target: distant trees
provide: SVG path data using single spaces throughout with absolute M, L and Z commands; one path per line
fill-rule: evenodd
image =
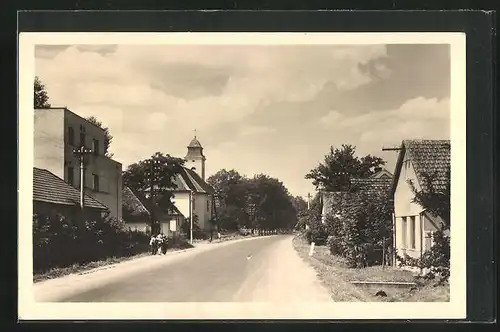
M 96 117 L 92 116 L 87 118 L 86 119 L 86 120 L 104 130 L 104 152 L 106 157 L 111 158 L 112 158 L 114 154 L 109 152 L 109 148 L 112 141 L 113 137 L 110 133 L 110 132 L 109 128 L 104 126 L 101 121 L 99 121 Z
M 350 183 L 349 178 L 366 178 L 375 173 L 374 169 L 387 163 L 381 158 L 370 155 L 360 158 L 355 155 L 355 146 L 343 144 L 340 149 L 331 146 L 328 154 L 324 156 L 324 161 L 306 175 L 305 178 L 313 180 L 313 185 L 327 191 L 345 191 L 349 189 Z
M 45 86 L 39 78 L 38 76 L 35 76 L 34 81 L 34 108 L 50 108 L 51 106 L 49 102 L 49 97 L 47 92 Z
M 248 178 L 240 174 L 235 170 L 230 170 L 222 169 L 215 174 L 208 178 L 207 182 L 214 188 L 217 194 L 216 198 L 218 219 L 218 226 L 224 229 L 235 230 L 241 227 L 256 228 L 267 230 L 282 228 L 292 228 L 296 221 L 296 210 L 293 203 L 293 198 L 289 193 L 286 187 L 277 179 L 264 174 L 255 175 L 253 178 Z

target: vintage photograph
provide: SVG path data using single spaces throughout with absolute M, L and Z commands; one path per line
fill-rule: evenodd
M 453 202 L 452 193 L 462 185 L 464 170 L 454 172 L 465 151 L 465 126 L 465 105 L 451 101 L 466 88 L 453 78 L 454 48 L 448 39 L 424 34 L 420 39 L 370 36 L 335 39 L 335 35 L 312 42 L 304 33 L 294 43 L 292 38 L 245 39 L 237 36 L 231 38 L 171 39 L 140 43 L 119 37 L 83 38 L 66 33 L 63 38 L 30 38 L 32 72 L 26 71 L 22 82 L 31 82 L 19 111 L 31 132 L 23 133 L 33 144 L 24 169 L 32 168 L 32 221 L 20 219 L 30 246 L 23 248 L 33 259 L 27 262 L 33 303 L 41 306 L 116 303 L 262 303 L 286 305 L 364 303 L 372 308 L 396 301 L 400 307 L 417 303 L 450 305 L 456 287 L 465 285 L 465 257 L 452 257 L 466 251 L 463 237 L 454 234 L 465 230 L 465 217 Z M 458 291 L 456 301 L 463 301 L 464 288 Z

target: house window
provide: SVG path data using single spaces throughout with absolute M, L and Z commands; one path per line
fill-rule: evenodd
M 95 174 L 93 174 L 93 190 L 95 191 L 99 191 L 99 176 Z
M 86 136 L 84 132 L 80 132 L 80 146 L 85 146 L 85 140 Z
M 74 133 L 74 129 L 72 127 L 68 127 L 68 144 L 72 146 L 76 145 L 75 144 L 74 139 L 75 141 Z
M 402 228 L 401 232 L 401 236 L 402 248 L 404 248 L 404 250 L 407 246 L 406 240 L 407 236 L 407 219 L 406 217 L 402 217 L 401 222 Z
M 411 216 L 410 219 L 410 247 L 411 249 L 415 249 L 415 237 L 416 229 L 415 216 Z
M 74 184 L 74 171 L 73 167 L 68 167 L 67 170 L 68 176 L 67 174 L 67 179 L 68 185 L 69 183 L 72 187 Z
M 99 154 L 99 140 L 95 139 L 93 139 L 92 144 L 92 148 L 94 155 L 98 156 Z

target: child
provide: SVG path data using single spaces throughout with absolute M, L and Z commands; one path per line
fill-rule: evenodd
M 164 255 L 166 255 L 168 244 L 168 237 L 164 234 L 162 232 L 162 239 L 161 250 Z

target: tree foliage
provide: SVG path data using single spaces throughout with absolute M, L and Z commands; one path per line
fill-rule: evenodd
M 111 158 L 113 157 L 113 152 L 112 154 L 109 150 L 113 137 L 110 132 L 109 128 L 104 126 L 103 123 L 93 116 L 86 118 L 86 120 L 100 128 L 104 130 L 104 152 L 106 157 Z
M 392 201 L 389 194 L 381 192 L 378 194 L 369 194 L 364 191 L 352 191 L 339 197 L 333 209 L 325 218 L 325 225 L 328 236 L 327 242 L 330 248 L 332 254 L 343 256 L 351 267 L 361 267 L 381 263 L 383 251 L 388 253 L 391 247 L 392 231 L 392 222 L 391 218 L 392 210 Z
M 129 256 L 148 250 L 149 239 L 145 233 L 127 230 L 123 223 L 107 216 L 98 217 L 87 216 L 79 212 L 80 208 L 76 207 L 74 212 L 65 214 L 55 211 L 33 215 L 33 246 L 34 272 L 40 272 L 56 267 L 66 267 L 75 264 L 82 264 L 107 258 Z
M 320 188 L 327 191 L 347 191 L 350 186 L 349 178 L 366 178 L 375 173 L 375 169 L 380 166 L 385 165 L 386 162 L 381 158 L 370 155 L 360 158 L 355 155 L 355 146 L 343 144 L 340 149 L 331 146 L 328 154 L 324 156 L 324 161 L 306 175 L 305 178 L 313 180 L 313 184 L 318 189 Z
M 35 76 L 34 81 L 34 108 L 50 108 L 51 106 L 49 102 L 49 97 L 47 92 L 45 86 L 39 78 L 38 76 Z
M 165 211 L 169 211 L 173 212 L 173 206 L 172 199 L 173 195 L 172 191 L 176 188 L 174 181 L 174 176 L 180 172 L 184 163 L 183 159 L 172 157 L 167 154 L 156 152 L 149 160 L 154 160 L 156 167 L 154 179 L 155 191 L 155 206 L 159 207 Z M 147 207 L 152 208 L 151 191 L 151 178 L 149 174 L 151 171 L 151 164 L 148 164 L 146 159 L 130 165 L 129 165 L 123 176 L 124 185 L 128 186 Z
M 444 228 L 449 230 L 450 224 L 450 198 L 451 192 L 450 187 L 451 183 L 450 178 L 450 167 L 448 166 L 446 173 L 446 177 L 447 181 L 445 181 L 444 185 L 440 183 L 440 180 L 437 172 L 429 173 L 425 172 L 421 174 L 423 179 L 422 188 L 424 189 L 417 190 L 415 185 L 410 179 L 408 182 L 414 195 L 413 202 L 418 204 L 435 217 L 440 217 L 444 222 Z
M 215 174 L 208 178 L 207 182 L 214 187 L 217 194 L 217 204 L 218 226 L 222 229 L 235 230 L 239 228 L 244 227 L 253 229 L 258 228 L 268 230 L 282 228 L 291 228 L 296 220 L 296 211 L 292 203 L 292 198 L 288 192 L 287 188 L 278 179 L 262 174 L 256 175 L 252 178 L 248 178 L 240 174 L 235 170 L 229 170 L 222 169 Z

